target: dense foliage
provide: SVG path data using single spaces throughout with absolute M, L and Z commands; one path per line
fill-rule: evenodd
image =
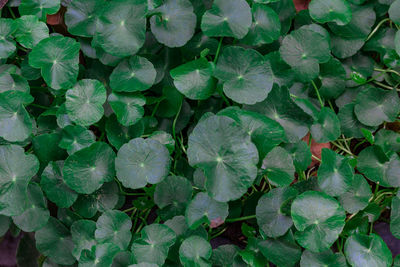
M 377 223 L 388 225 L 393 236 L 400 239 L 400 117 L 400 0 L 312 0 L 308 8 L 297 13 L 292 0 L 11 0 L 0 10 L 0 237 L 7 232 L 23 236 L 19 243 L 17 259 L 19 266 L 212 266 L 377 266 L 400 266 L 400 257 L 395 257 L 374 227 Z

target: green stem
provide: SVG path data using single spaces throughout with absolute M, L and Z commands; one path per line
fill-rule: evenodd
M 378 23 L 378 24 L 370 34 L 367 38 L 366 41 L 366 42 L 372 38 L 372 37 L 385 22 L 390 21 L 390 18 L 385 18 L 387 19 L 384 19 Z
M 215 57 L 214 58 L 213 64 L 214 63 L 215 65 L 218 59 L 222 44 L 223 38 L 224 37 L 221 37 L 219 42 Z
M 161 101 L 158 101 L 155 106 L 151 114 L 151 117 L 155 117 L 154 116 L 159 106 Z
M 210 240 L 215 238 L 219 236 L 224 233 L 227 229 L 228 228 L 224 228 L 224 229 L 215 234 L 210 237 Z
M 16 17 L 13 11 L 12 12 L 12 8 L 8 6 L 8 9 L 13 19 L 16 19 Z
M 390 69 L 384 69 L 374 68 L 374 70 L 379 72 L 388 73 L 386 72 L 397 74 L 395 75 L 400 76 L 400 73 L 394 70 Z
M 172 127 L 172 131 L 174 140 L 176 140 L 176 134 L 175 130 L 176 124 L 178 118 L 182 107 L 183 101 L 184 100 L 182 100 L 179 106 L 178 112 L 177 113 L 174 119 Z
M 228 219 L 225 221 L 229 223 L 234 222 L 243 221 L 252 219 L 256 218 L 256 215 L 248 215 L 250 216 L 246 216 L 238 218 L 230 219 Z
M 334 141 L 330 142 L 338 148 L 350 155 L 354 157 L 356 156 L 349 150 L 345 148 L 341 145 L 337 143 Z
M 28 106 L 32 106 L 47 110 L 51 108 L 52 107 L 43 106 L 38 104 L 32 103 Z
M 131 208 L 121 211 L 125 213 L 128 212 L 129 212 L 136 209 L 136 207 L 131 207 Z
M 319 101 L 322 109 L 323 106 L 324 108 L 324 104 L 319 93 L 319 91 L 314 81 L 311 81 L 312 84 L 315 90 Z

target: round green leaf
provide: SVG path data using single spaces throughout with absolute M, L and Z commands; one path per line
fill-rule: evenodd
M 82 149 L 83 148 L 90 146 L 91 144 L 95 142 L 95 138 L 96 138 L 92 131 L 89 130 L 80 125 L 72 126 L 74 125 L 69 125 L 64 128 L 63 127 L 62 135 L 62 139 L 60 140 L 59 147 L 60 147 L 67 150 L 68 154 L 72 154 Z
M 335 99 L 341 95 L 345 91 L 346 77 L 346 72 L 340 61 L 333 58 L 327 62 L 320 65 L 320 72 L 321 86 L 319 89 L 320 95 L 327 99 Z
M 221 202 L 216 201 L 209 197 L 206 193 L 200 192 L 191 200 L 187 207 L 185 215 L 188 225 L 191 229 L 195 229 L 199 227 L 203 223 L 210 224 L 210 227 L 213 228 L 217 227 L 224 222 L 228 214 L 228 207 L 227 203 Z
M 101 47 L 104 51 L 114 56 L 121 57 L 129 56 L 135 54 L 143 45 L 145 40 L 146 24 L 147 2 L 146 0 L 114 0 L 106 2 L 98 18 L 98 22 L 96 24 L 96 33 L 93 41 L 96 45 Z
M 0 18 L 0 59 L 4 59 L 9 57 L 10 56 L 14 53 L 16 49 L 16 45 L 14 39 L 13 41 L 12 35 L 17 29 L 17 23 L 13 20 L 12 19 Z
M 215 0 L 213 3 L 212 8 L 205 12 L 202 18 L 201 25 L 201 29 L 205 35 L 210 36 L 233 37 L 239 39 L 245 37 L 249 30 L 251 26 L 252 22 L 252 17 L 251 10 L 249 6 L 245 0 L 233 0 L 228 2 L 223 0 Z
M 72 254 L 78 261 L 81 256 L 81 252 L 84 250 L 90 250 L 98 243 L 95 239 L 96 224 L 94 221 L 86 220 L 78 220 L 73 223 L 71 227 L 71 232 L 72 240 L 74 244 L 74 249 L 72 250 Z
M 233 46 L 224 49 L 218 61 L 214 74 L 214 76 L 222 81 L 224 93 L 233 100 L 239 103 L 251 105 L 264 100 L 268 95 L 272 88 L 273 82 L 270 64 L 264 60 L 263 56 L 256 51 L 251 49 L 245 49 L 241 47 Z
M 296 172 L 299 173 L 305 171 L 310 165 L 312 161 L 312 155 L 309 147 L 306 142 L 302 141 L 300 141 L 296 143 L 288 143 L 283 145 L 282 147 L 286 149 L 292 157 L 294 166 L 295 166 Z
M 0 93 L 2 93 L 8 91 L 20 91 L 29 94 L 30 90 L 29 85 L 25 78 L 19 75 L 15 74 L 11 74 L 7 72 L 4 72 L 0 74 Z
M 309 266 L 316 267 L 347 267 L 346 259 L 345 258 L 343 254 L 339 253 L 335 253 L 335 254 L 330 250 L 325 251 L 320 253 L 315 253 L 308 250 L 305 250 L 302 255 L 301 257 L 300 266 L 303 267 L 311 267 Z
M 120 211 L 116 210 L 110 210 L 103 213 L 98 219 L 96 224 L 95 239 L 100 243 L 112 243 L 118 246 L 122 250 L 126 250 L 129 244 L 131 239 L 131 235 L 130 231 L 132 226 L 132 222 L 128 215 Z
M 271 43 L 279 38 L 281 31 L 281 24 L 278 16 L 275 11 L 266 5 L 255 3 L 252 6 L 252 13 L 253 21 L 250 29 L 248 33 L 241 41 L 246 44 L 253 45 L 259 45 Z
M 314 191 L 307 191 L 296 198 L 293 202 L 291 208 L 291 215 L 295 226 L 299 231 L 295 233 L 295 237 L 298 243 L 303 247 L 314 252 L 321 252 L 328 249 L 336 240 L 341 232 L 345 224 L 345 212 L 338 202 L 333 198 L 323 193 Z
M 190 165 L 194 167 L 200 167 L 204 172 L 207 178 L 206 187 L 208 192 L 215 200 L 223 202 L 240 198 L 252 184 L 256 177 L 257 173 L 258 153 L 256 147 L 250 140 L 250 136 L 239 127 L 231 118 L 224 116 L 211 116 L 199 122 L 193 130 L 189 137 L 187 153 Z
M 338 58 L 347 58 L 352 56 L 356 54 L 363 46 L 365 42 L 364 38 L 350 39 L 339 36 L 332 33 L 331 38 L 332 54 Z
M 310 131 L 313 139 L 319 143 L 324 143 L 335 140 L 339 137 L 341 133 L 340 126 L 340 122 L 337 116 L 334 111 L 327 107 L 323 107 L 317 116 L 317 120 L 315 122 L 311 127 Z
M 146 101 L 145 97 L 138 93 L 120 93 L 114 92 L 108 96 L 108 101 L 111 107 L 115 113 L 118 120 L 122 125 L 126 126 L 130 126 L 135 124 L 142 118 L 144 114 L 144 110 L 143 106 L 145 105 Z
M 97 122 L 101 119 L 104 113 L 103 105 L 106 100 L 106 90 L 103 84 L 97 80 L 85 79 L 79 81 L 74 87 L 66 92 L 66 102 L 65 102 L 67 114 L 72 121 L 79 125 L 88 126 Z
M 290 228 L 293 224 L 291 217 L 283 213 L 282 209 L 288 202 L 296 197 L 298 193 L 294 188 L 287 187 L 285 188 L 275 188 L 271 190 L 260 198 L 256 207 L 256 211 L 257 221 L 258 225 L 264 236 L 273 237 L 278 237 L 284 235 Z
M 37 249 L 45 256 L 49 258 L 57 264 L 70 265 L 74 263 L 75 259 L 72 254 L 73 247 L 74 247 L 69 230 L 59 221 L 53 217 L 50 217 L 48 223 L 42 228 L 35 233 L 36 245 Z
M 118 152 L 115 164 L 118 178 L 125 187 L 135 189 L 145 187 L 147 183 L 156 184 L 162 181 L 168 174 L 171 161 L 167 148 L 159 142 L 151 139 L 135 138 L 122 146 Z
M 280 147 L 276 147 L 267 154 L 263 161 L 262 168 L 265 172 L 269 181 L 273 185 L 279 187 L 289 186 L 294 179 L 295 168 L 293 164 L 293 160 L 291 156 L 285 149 Z
M 352 184 L 349 190 L 345 193 L 339 196 L 339 200 L 344 209 L 348 212 L 352 214 L 356 213 L 361 210 L 367 207 L 370 198 L 372 194 L 371 189 L 369 185 L 363 176 L 359 174 L 355 174 L 353 179 Z
M 46 21 L 46 15 L 49 14 L 55 14 L 60 8 L 60 0 L 22 0 L 21 3 L 18 8 L 19 12 L 22 15 L 33 15 L 37 16 L 40 20 L 45 21 Z
M 79 56 L 80 44 L 73 39 L 68 37 L 58 36 L 51 36 L 51 37 L 41 40 L 32 50 L 29 55 L 29 63 L 32 67 L 41 69 L 41 74 L 48 85 L 54 89 L 64 89 L 72 87 L 75 83 L 77 79 L 79 68 L 78 66 L 79 62 Z
M 116 149 L 120 149 L 124 144 L 129 142 L 132 139 L 139 137 L 143 134 L 144 130 L 144 125 L 142 120 L 135 124 L 127 127 L 120 124 L 119 123 L 115 114 L 112 114 L 106 121 L 106 125 L 105 130 L 107 134 L 107 138 L 111 145 L 115 147 Z
M 305 81 L 311 80 L 317 77 L 319 73 L 319 63 L 325 63 L 329 61 L 331 57 L 330 52 L 330 47 L 328 39 L 322 34 L 307 28 L 300 28 L 300 29 L 293 31 L 283 39 L 280 51 L 283 60 L 291 66 L 300 80 Z
M 88 1 L 72 0 L 69 4 L 66 12 L 64 18 L 69 32 L 74 35 L 86 37 L 92 37 L 96 32 L 96 24 L 98 21 L 98 14 L 101 13 L 103 7 L 106 1 L 102 0 L 86 0 Z
M 389 158 L 380 147 L 376 146 L 370 146 L 361 151 L 358 157 L 357 162 L 358 162 L 357 166 L 358 170 L 366 176 L 370 180 L 376 183 L 380 182 L 379 183 L 380 186 L 389 187 L 396 187 L 400 186 L 399 171 L 400 173 L 400 160 L 399 156 L 394 152 Z
M 80 256 L 79 266 L 84 267 L 90 267 L 94 266 L 105 267 L 111 266 L 112 262 L 113 264 L 113 259 L 120 250 L 119 247 L 112 243 L 106 243 L 102 244 L 98 244 L 93 247 L 92 250 L 84 250 L 82 253 L 81 258 Z
M 399 0 L 395 0 L 390 6 L 390 7 L 388 11 L 390 19 L 394 22 L 398 24 L 400 24 L 400 2 Z
M 31 154 L 25 154 L 23 148 L 15 145 L 0 145 L 0 193 L 1 191 L 0 200 L 0 215 L 13 216 L 22 214 L 28 207 L 27 190 L 29 181 L 39 171 L 39 163 L 36 157 Z
M 395 120 L 400 111 L 400 101 L 396 91 L 392 90 L 386 90 L 370 86 L 360 92 L 357 96 L 354 111 L 359 121 L 364 124 L 370 126 L 377 126 L 381 124 L 386 121 L 391 122 Z
M 398 193 L 397 195 L 392 198 L 391 208 L 390 223 L 390 230 L 394 237 L 395 236 L 396 238 L 400 238 L 400 194 Z
M 114 92 L 129 92 L 142 91 L 146 90 L 152 86 L 155 80 L 156 76 L 156 71 L 152 63 L 143 57 L 137 56 L 133 56 L 118 64 L 118 65 L 113 71 L 110 77 L 110 85 Z
M 192 185 L 189 180 L 183 177 L 177 176 L 169 176 L 157 185 L 154 194 L 154 202 L 160 209 L 160 215 L 162 218 L 169 219 L 175 216 L 184 214 L 187 203 L 191 200 L 192 194 Z
M 174 84 L 178 91 L 187 97 L 194 100 L 204 100 L 210 97 L 214 92 L 216 84 L 215 80 L 212 76 L 214 68 L 214 65 L 206 60 L 205 58 L 202 58 L 186 63 L 170 71 L 171 76 L 174 80 Z
M 211 257 L 212 253 L 212 249 L 210 243 L 201 237 L 194 235 L 184 240 L 181 245 L 179 251 L 179 255 L 181 263 L 185 266 L 210 267 L 211 267 L 211 263 L 208 261 Z
M 329 1 L 321 0 L 314 0 L 310 3 L 309 8 L 310 16 L 316 21 L 320 23 L 334 22 L 338 25 L 345 25 L 349 23 L 352 18 L 352 14 L 349 3 L 345 0 L 333 0 Z
M 169 47 L 180 47 L 186 44 L 192 37 L 195 31 L 196 25 L 196 16 L 193 12 L 193 8 L 192 3 L 188 0 L 164 0 L 163 4 L 151 11 L 151 14 L 155 14 L 150 19 L 151 30 L 158 42 L 162 43 Z
M 162 131 L 154 131 L 149 137 L 149 139 L 152 139 L 157 141 L 166 146 L 169 151 L 170 155 L 175 149 L 175 141 L 172 136 L 172 135 L 166 132 Z
M 322 157 L 322 162 L 318 170 L 318 183 L 320 188 L 326 193 L 331 196 L 337 196 L 341 195 L 345 193 L 350 189 L 353 179 L 353 169 L 349 163 L 349 159 L 341 155 L 330 149 L 323 148 L 321 153 Z
M 75 202 L 78 197 L 78 194 L 67 186 L 64 180 L 62 170 L 64 165 L 64 161 L 57 161 L 55 162 L 50 162 L 44 170 L 42 174 L 40 184 L 42 189 L 46 195 L 49 200 L 55 203 L 58 207 L 63 208 L 67 208 L 71 206 Z
M 31 49 L 38 44 L 41 40 L 49 37 L 49 30 L 47 26 L 44 22 L 39 21 L 38 17 L 31 15 L 27 16 L 23 16 L 19 18 L 15 21 L 18 27 L 16 32 L 14 35 L 17 41 L 23 46 Z
M 400 56 L 400 30 L 398 30 L 395 37 L 395 48 L 398 55 Z
M 141 238 L 135 240 L 132 245 L 131 249 L 137 262 L 141 263 L 144 262 L 150 263 L 154 263 L 158 265 L 163 265 L 167 257 L 169 249 L 176 241 L 176 236 L 175 232 L 165 225 L 157 224 L 152 224 L 144 227 L 141 232 Z
M 383 240 L 378 235 L 374 234 L 366 235 L 360 234 L 356 234 L 349 237 L 346 241 L 344 249 L 347 261 L 354 267 L 369 266 L 379 266 L 386 267 L 391 266 L 392 260 L 392 256 L 391 252 Z
M 25 232 L 31 232 L 36 231 L 42 228 L 46 224 L 49 219 L 50 215 L 49 211 L 47 208 L 47 202 L 39 185 L 35 183 L 31 183 L 28 187 L 27 195 L 28 201 L 28 206 L 26 210 L 21 214 L 17 216 L 12 217 L 14 224 L 18 227 Z
M 390 152 L 388 151 L 400 152 L 400 133 L 397 132 L 384 129 L 380 129 L 374 136 L 375 140 L 375 145 L 377 145 L 381 147 L 385 153 Z
M 104 182 L 109 182 L 113 180 L 115 175 L 114 165 L 115 153 L 106 143 L 96 142 L 91 145 L 76 152 L 67 158 L 63 170 L 64 180 L 69 187 L 79 193 L 86 194 L 90 194 L 99 189 Z
M 365 129 L 375 131 L 376 127 L 367 126 L 361 123 L 357 118 L 354 112 L 354 108 L 355 104 L 354 103 L 350 103 L 341 108 L 340 109 L 338 115 L 341 125 L 341 129 L 343 134 L 348 137 L 362 138 L 363 136 L 361 129 L 363 128 Z

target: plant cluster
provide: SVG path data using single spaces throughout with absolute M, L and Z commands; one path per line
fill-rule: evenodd
M 291 0 L 11 0 L 1 10 L 0 29 L 0 237 L 7 232 L 22 236 L 17 252 L 18 266 L 199 266 L 378 266 L 400 266 L 400 257 L 395 257 L 373 227 L 377 222 L 387 224 L 393 236 L 400 239 L 400 118 L 400 0 L 312 0 L 307 10 L 297 12 Z

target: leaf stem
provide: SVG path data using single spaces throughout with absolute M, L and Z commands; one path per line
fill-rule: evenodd
M 385 22 L 390 21 L 390 18 L 386 18 L 384 19 L 378 23 L 378 24 L 374 29 L 369 35 L 365 41 L 366 42 L 372 38 L 372 37 Z
M 246 216 L 232 219 L 228 219 L 225 221 L 229 223 L 234 222 L 243 221 L 252 219 L 256 218 L 256 215 L 248 215 L 250 216 Z
M 52 107 L 43 106 L 38 104 L 32 103 L 28 105 L 31 106 L 36 107 L 47 110 L 51 108 Z
M 323 106 L 324 108 L 324 104 L 319 93 L 319 91 L 314 81 L 311 81 L 312 84 L 315 90 L 319 101 L 322 109 Z
M 331 142 L 331 143 L 338 148 L 350 155 L 354 157 L 356 156 L 349 150 L 341 145 L 334 141 Z
M 213 235 L 211 235 L 210 240 L 215 238 L 219 236 L 224 233 L 227 229 L 228 228 L 225 228 L 223 229 L 217 233 Z
M 375 71 L 386 73 L 388 72 L 396 74 L 398 76 L 400 76 L 400 73 L 394 70 L 390 69 L 384 69 L 374 68 Z
M 219 42 L 215 57 L 214 58 L 213 64 L 214 63 L 215 65 L 218 59 L 222 44 L 223 38 L 224 37 L 221 37 Z
M 16 17 L 13 11 L 12 12 L 12 8 L 8 6 L 8 9 L 13 19 L 16 19 Z
M 183 100 L 182 100 L 179 106 L 178 112 L 177 113 L 174 119 L 172 127 L 172 131 L 174 140 L 176 140 L 176 132 L 175 132 L 176 130 L 175 129 L 177 120 L 181 111 L 183 103 Z

